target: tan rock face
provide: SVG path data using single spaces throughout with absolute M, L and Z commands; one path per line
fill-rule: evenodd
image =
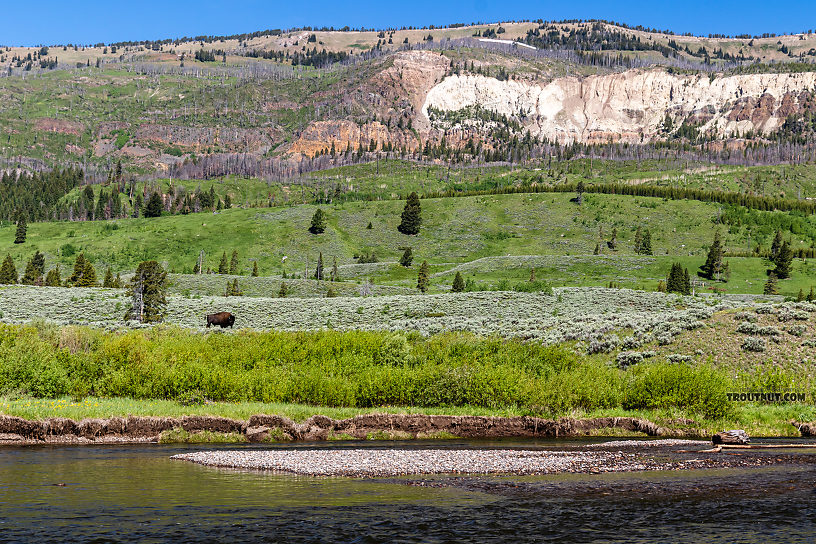
M 524 125 L 532 134 L 565 143 L 573 142 L 602 143 L 609 140 L 630 142 L 649 141 L 659 138 L 665 116 L 669 114 L 676 125 L 686 121 L 702 125 L 700 130 L 712 130 L 722 137 L 750 131 L 768 133 L 778 128 L 788 115 L 813 109 L 811 90 L 816 88 L 816 73 L 780 74 L 757 74 L 710 78 L 706 75 L 678 76 L 657 70 L 647 71 L 631 70 L 624 73 L 583 78 L 567 77 L 538 85 L 520 81 L 501 81 L 483 76 L 469 75 L 448 77 L 429 91 L 422 107 L 422 113 L 426 120 L 429 107 L 450 111 L 476 105 L 510 116 L 525 115 Z

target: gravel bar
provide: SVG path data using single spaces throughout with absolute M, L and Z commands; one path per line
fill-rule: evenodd
M 672 462 L 655 460 L 633 453 L 600 451 L 582 452 L 527 450 L 433 449 L 366 449 L 325 450 L 203 451 L 176 455 L 171 458 L 185 460 L 208 466 L 242 469 L 275 471 L 314 476 L 382 477 L 415 474 L 515 474 L 588 473 L 654 470 L 668 470 L 676 468 Z

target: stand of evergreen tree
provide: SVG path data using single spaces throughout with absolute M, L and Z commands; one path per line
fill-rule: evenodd
M 85 258 L 84 253 L 80 253 L 77 257 L 75 261 L 73 273 L 66 281 L 66 286 L 81 287 L 93 287 L 97 285 L 96 273 L 92 263 Z
M 18 274 L 12 258 L 9 253 L 0 267 L 0 284 L 17 284 L 18 278 Z
M 225 250 L 222 254 L 222 257 L 219 263 L 218 274 L 227 274 L 229 271 L 227 258 Z
M 113 288 L 115 285 L 115 280 L 113 276 L 111 267 L 109 265 L 106 270 L 104 278 L 102 287 L 107 288 Z
M 636 254 L 645 255 L 653 255 L 651 235 L 649 228 L 644 229 L 638 226 L 634 239 L 634 250 Z
M 417 289 L 424 293 L 426 292 L 429 286 L 429 266 L 427 261 L 423 261 L 419 269 L 418 274 L 417 285 Z
M 315 234 L 321 234 L 325 231 L 326 225 L 326 214 L 322 209 L 318 208 L 313 215 L 309 229 L 308 229 L 310 233 Z
M 401 222 L 398 228 L 399 232 L 408 235 L 415 235 L 419 233 L 422 220 L 421 217 L 421 207 L 419 198 L 416 192 L 412 192 L 408 197 L 403 211 L 401 217 Z
M 229 297 L 230 296 L 242 296 L 243 292 L 240 287 L 236 278 L 232 281 L 227 281 L 226 291 L 225 292 L 225 296 Z
M 286 283 L 281 281 L 281 285 L 278 293 L 278 297 L 283 298 L 287 296 L 288 292 L 288 288 Z
M 239 261 L 238 254 L 237 250 L 234 250 L 231 257 L 229 270 L 229 274 L 234 275 L 239 275 Z
M 133 320 L 144 323 L 162 322 L 166 310 L 167 272 L 155 261 L 146 261 L 139 264 L 128 288 L 128 293 L 132 301 L 131 307 L 125 314 L 125 320 Z
M 665 284 L 665 291 L 687 295 L 691 294 L 691 287 L 688 269 L 684 269 L 679 263 L 673 263 Z

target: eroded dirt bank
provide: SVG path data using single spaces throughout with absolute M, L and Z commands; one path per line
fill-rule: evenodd
M 39 421 L 33 421 L 13 416 L 0 415 L 0 444 L 77 443 L 154 442 L 171 433 L 183 431 L 189 437 L 201 433 L 217 433 L 236 441 L 260 442 L 277 441 L 316 441 L 338 439 L 414 439 L 447 437 L 478 438 L 532 438 L 577 437 L 603 433 L 605 429 L 627 431 L 657 437 L 700 437 L 706 434 L 701 429 L 661 427 L 649 420 L 627 417 L 609 417 L 585 419 L 564 418 L 548 419 L 525 416 L 511 417 L 369 414 L 341 420 L 316 414 L 301 424 L 279 415 L 253 415 L 247 421 L 213 416 L 153 417 L 114 417 L 107 419 L 84 419 L 79 421 L 63 418 L 51 418 Z M 808 437 L 816 425 L 797 423 L 802 435 Z
M 78 421 L 62 418 L 52 418 L 39 421 L 32 421 L 12 416 L 0 416 L 0 443 L 12 444 L 53 443 L 156 442 L 166 433 L 183 431 L 192 435 L 203 432 L 231 435 L 238 441 L 260 442 L 271 441 L 315 441 L 337 439 L 391 438 L 398 439 L 425 438 L 452 436 L 467 438 L 518 438 L 583 436 L 605 429 L 617 429 L 654 436 L 698 436 L 702 433 L 692 429 L 674 429 L 661 427 L 647 420 L 626 417 L 583 419 L 564 418 L 555 420 L 524 416 L 520 417 L 502 417 L 370 414 L 339 420 L 319 415 L 313 416 L 303 423 L 296 423 L 285 417 L 274 415 L 254 415 L 247 421 L 211 416 L 186 416 L 179 418 L 151 417 L 115 417 L 108 419 L 85 419 Z

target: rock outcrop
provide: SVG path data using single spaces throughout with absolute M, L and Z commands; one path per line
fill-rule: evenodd
M 811 91 L 816 88 L 816 73 L 758 74 L 712 77 L 705 75 L 676 76 L 662 70 L 630 70 L 623 73 L 583 77 L 562 77 L 540 84 L 517 80 L 504 81 L 479 75 L 454 75 L 446 78 L 428 92 L 421 112 L 429 122 L 428 109 L 455 111 L 474 106 L 520 119 L 524 127 L 534 135 L 561 142 L 605 143 L 611 140 L 633 143 L 661 139 L 666 136 L 664 121 L 668 114 L 675 128 L 685 122 L 720 136 L 733 136 L 749 132 L 768 133 L 779 128 L 787 116 L 816 109 Z

